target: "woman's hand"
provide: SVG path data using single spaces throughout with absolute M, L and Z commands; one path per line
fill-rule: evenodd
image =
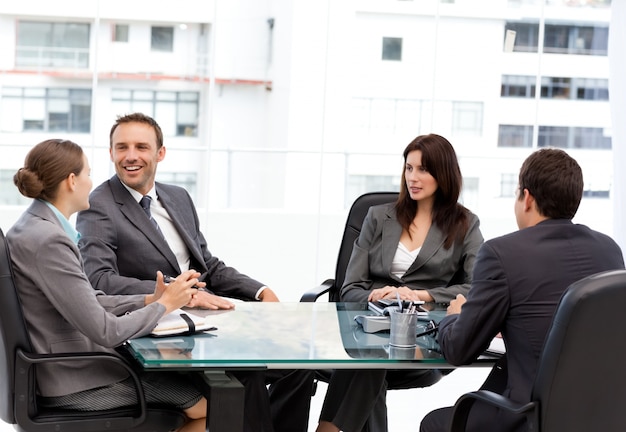
M 157 278 L 154 295 L 154 300 L 162 304 L 166 307 L 166 314 L 172 311 L 188 304 L 197 293 L 197 288 L 205 285 L 197 279 L 201 274 L 194 270 L 187 270 L 174 279 L 171 279 L 168 284 L 165 284 L 162 272 L 157 272 Z
M 401 300 L 416 301 L 421 301 L 430 302 L 434 300 L 426 290 L 414 290 L 405 286 L 398 287 L 386 286 L 385 287 L 372 290 L 368 298 L 368 301 L 377 301 L 381 299 L 397 299 L 399 295 Z

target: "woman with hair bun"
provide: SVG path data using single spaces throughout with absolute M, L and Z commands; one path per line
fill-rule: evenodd
M 200 283 L 197 278 L 200 274 L 193 270 L 185 272 L 165 286 L 162 273 L 158 273 L 154 294 L 110 296 L 93 289 L 85 273 L 77 243 L 80 236 L 69 221 L 71 214 L 89 208 L 88 196 L 92 187 L 89 163 L 80 146 L 69 140 L 50 139 L 39 143 L 27 154 L 24 165 L 14 176 L 14 183 L 22 194 L 35 200 L 7 233 L 16 285 L 29 334 L 35 351 L 42 354 L 68 352 L 103 352 L 118 355 L 114 349 L 129 339 L 149 334 L 162 316 L 188 303 L 196 290 L 191 287 Z M 79 368 L 74 364 L 47 364 L 38 366 L 39 402 L 42 406 L 90 411 L 137 404 L 134 387 L 126 372 L 95 360 L 85 360 Z M 147 402 L 171 405 L 183 411 L 189 420 L 178 430 L 182 432 L 205 431 L 207 401 L 186 374 L 147 372 L 140 375 Z

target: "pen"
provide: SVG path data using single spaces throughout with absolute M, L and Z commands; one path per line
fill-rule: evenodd
M 163 277 L 164 283 L 168 284 L 174 281 L 175 279 L 176 278 L 167 275 L 163 275 Z M 195 285 L 190 288 L 197 289 L 199 289 L 199 287 Z
M 423 331 L 417 334 L 416 333 L 416 338 L 434 333 L 438 330 L 438 324 L 431 320 L 427 326 L 426 325 L 426 330 Z

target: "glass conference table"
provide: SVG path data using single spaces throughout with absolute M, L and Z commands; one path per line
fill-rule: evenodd
M 230 372 L 241 370 L 290 369 L 382 369 L 453 368 L 444 359 L 433 335 L 417 337 L 415 348 L 397 348 L 389 346 L 389 332 L 365 333 L 355 319 L 356 315 L 370 315 L 366 304 L 322 302 L 277 303 L 243 302 L 230 311 L 189 310 L 193 314 L 205 316 L 207 322 L 217 329 L 189 336 L 144 337 L 128 341 L 126 348 L 145 370 L 170 370 L 201 373 L 209 402 L 207 426 L 213 432 L 242 430 L 243 388 Z M 437 322 L 445 316 L 445 308 L 430 304 L 431 312 L 417 324 L 425 328 L 430 320 Z M 472 366 L 491 366 L 496 358 L 485 356 L 477 360 Z M 220 408 L 211 411 L 211 406 Z

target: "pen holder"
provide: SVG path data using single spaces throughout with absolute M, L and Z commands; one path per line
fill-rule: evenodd
M 408 347 L 397 346 L 389 345 L 389 359 L 406 360 L 412 360 L 418 358 L 416 351 L 418 349 L 415 345 Z
M 403 347 L 411 347 L 416 346 L 416 338 L 417 330 L 418 314 L 416 313 L 401 312 L 396 310 L 390 312 L 391 321 L 390 330 L 390 346 Z

